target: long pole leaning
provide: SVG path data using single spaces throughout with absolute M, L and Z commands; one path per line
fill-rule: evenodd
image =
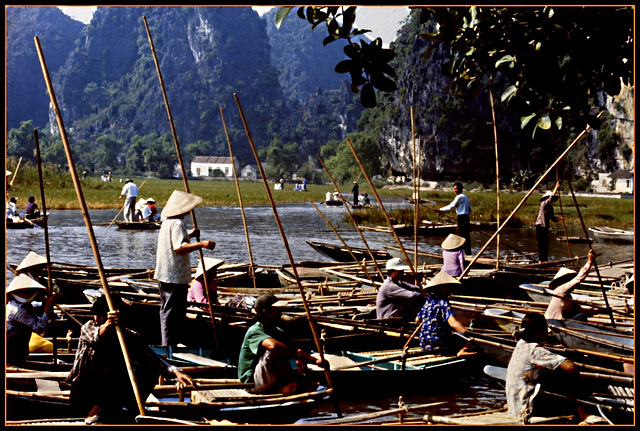
M 51 266 L 49 240 L 48 229 L 48 224 L 47 209 L 45 201 L 44 184 L 43 180 L 41 156 L 38 131 L 34 128 L 34 141 L 36 149 L 36 153 L 38 172 L 40 195 L 40 199 L 42 207 L 44 233 L 45 251 L 47 275 L 48 284 L 47 289 L 49 295 L 53 295 L 53 282 L 51 274 Z M 54 330 L 53 345 L 53 363 L 57 365 L 57 338 L 55 328 L 55 314 L 53 313 L 51 317 Z
M 372 182 L 357 154 L 354 147 L 349 138 L 346 139 L 346 140 L 356 160 L 359 165 L 364 176 L 372 190 L 381 209 L 386 219 L 391 231 L 403 254 L 405 262 L 407 263 L 411 270 L 414 275 L 416 274 L 416 270 L 408 256 L 404 247 L 398 236 L 380 198 L 375 187 Z M 417 255 L 418 251 L 416 248 L 415 252 Z
M 495 151 L 496 173 L 496 191 L 497 213 L 496 217 L 497 225 L 500 225 L 500 192 L 499 169 L 498 144 L 497 131 L 493 95 L 491 89 L 489 92 L 491 106 L 494 137 L 495 145 L 494 143 Z M 500 268 L 499 267 L 500 251 L 500 238 L 498 235 L 496 243 L 496 269 Z
M 224 130 L 228 145 L 230 156 L 232 160 L 232 165 L 237 193 L 240 207 L 247 245 L 250 264 L 250 273 L 253 283 L 254 288 L 257 288 L 256 284 L 255 269 L 248 227 L 240 187 L 235 163 L 233 163 L 234 155 L 222 107 L 220 107 L 220 112 Z
M 74 162 L 63 121 L 42 51 L 37 35 L 34 39 L 38 55 L 41 65 L 45 81 L 55 113 L 60 131 L 62 141 L 69 165 L 70 172 L 82 212 L 87 229 L 102 286 L 109 309 L 113 312 L 114 308 L 110 291 L 101 259 L 95 235 L 93 231 L 88 209 L 86 205 L 78 176 L 76 171 Z M 123 354 L 126 366 L 132 385 L 137 404 L 141 415 L 145 416 L 144 401 L 141 399 L 131 360 L 129 356 L 125 341 L 124 334 L 119 324 L 115 326 L 117 334 Z
M 354 261 L 358 263 L 363 271 L 365 275 L 374 286 L 375 284 L 373 280 L 368 273 L 366 267 L 366 263 L 363 263 L 358 260 L 353 253 L 351 247 L 349 247 L 335 228 L 313 201 L 310 201 L 311 204 L 321 216 L 324 220 L 327 225 L 331 228 L 334 233 L 342 243 L 345 248 L 348 252 Z
M 502 225 L 499 225 L 496 231 L 467 266 L 465 268 L 462 273 L 458 278 L 459 281 L 467 275 L 471 267 L 477 260 L 490 244 L 500 233 L 503 229 L 515 215 L 524 204 L 532 193 L 537 189 L 542 182 L 555 167 L 575 146 L 579 141 L 592 127 L 587 126 L 554 162 L 536 182 L 529 192 L 525 196 L 512 212 L 505 220 Z M 598 118 L 603 114 L 599 113 Z
M 419 172 L 419 166 L 420 162 L 417 155 L 415 133 L 414 109 L 413 105 L 410 109 L 412 137 L 413 159 L 413 181 L 414 213 L 414 267 L 417 268 L 419 260 L 418 251 L 419 210 L 420 189 L 419 180 L 420 175 Z
M 361 238 L 364 244 L 367 249 L 377 271 L 381 278 L 381 281 L 385 279 L 384 275 L 378 264 L 376 259 L 367 242 L 364 236 L 348 206 L 347 202 L 342 199 L 342 195 L 340 193 L 340 197 L 343 202 L 345 209 Z M 337 185 L 320 155 L 317 156 L 325 171 L 327 175 L 334 187 L 334 190 L 338 191 L 339 190 Z
M 264 170 L 254 143 L 239 99 L 236 93 L 233 94 L 242 120 L 249 143 L 251 147 L 267 193 L 283 242 L 300 294 L 314 339 L 318 353 L 322 361 L 324 361 L 324 352 L 310 311 L 308 302 L 302 285 L 300 281 L 296 266 L 281 222 L 276 207 Z M 328 386 L 333 389 L 333 385 L 328 366 L 324 371 Z M 338 402 L 334 399 L 334 403 L 338 416 L 342 418 L 342 414 Z
M 148 37 L 162 93 L 174 142 L 178 160 L 181 170 L 185 192 L 190 193 L 186 170 L 184 164 L 181 154 L 180 146 L 176 130 L 167 96 L 163 79 L 156 53 L 155 48 L 146 17 L 143 15 L 143 19 Z M 213 332 L 215 349 L 218 350 L 218 341 L 214 315 L 209 293 L 209 288 L 206 273 L 206 268 L 204 260 L 204 254 L 201 247 L 199 253 L 200 263 L 205 273 L 203 279 L 204 289 L 208 304 L 210 304 L 209 311 Z M 194 208 L 190 213 L 192 220 L 193 228 L 198 230 Z M 197 240 L 200 241 L 198 236 Z

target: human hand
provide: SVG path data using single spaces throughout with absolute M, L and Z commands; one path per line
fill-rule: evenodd
M 189 233 L 189 237 L 191 238 L 196 237 L 200 237 L 200 229 L 196 228 L 195 228 Z
M 329 363 L 326 359 L 322 359 L 318 358 L 316 361 L 316 365 L 321 368 L 325 369 L 329 369 L 330 368 L 330 364 Z
M 115 310 L 109 311 L 107 314 L 107 323 L 106 321 L 107 326 L 111 326 L 116 325 L 119 323 L 119 310 Z
M 181 371 L 177 370 L 175 372 L 176 377 L 180 386 L 189 386 L 196 387 L 196 385 L 191 376 Z
M 45 313 L 50 314 L 51 314 L 53 310 L 53 306 L 55 305 L 56 301 L 55 294 L 48 297 L 45 303 L 44 310 Z
M 588 257 L 589 261 L 593 261 L 595 259 L 596 255 L 596 253 L 594 249 L 590 249 L 588 255 Z
M 207 240 L 201 242 L 202 246 L 202 247 L 207 249 L 212 250 L 215 248 L 216 244 L 214 241 Z

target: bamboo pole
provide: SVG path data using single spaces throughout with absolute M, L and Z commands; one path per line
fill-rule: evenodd
M 343 202 L 345 209 L 361 238 L 364 244 L 367 249 L 376 269 L 382 280 L 386 278 L 385 277 L 377 262 L 377 261 L 366 240 L 358 224 L 350 210 L 346 201 L 343 199 L 340 193 L 340 198 Z M 318 158 L 333 185 L 335 190 L 339 190 L 337 185 L 320 155 L 317 155 L 317 159 Z
M 250 273 L 253 283 L 254 288 L 256 288 L 255 266 L 253 258 L 247 222 L 240 188 L 238 178 L 236 167 L 234 162 L 232 163 L 235 182 L 242 218 L 246 239 L 250 264 Z M 222 107 L 220 107 L 220 112 L 224 130 L 228 145 L 230 156 L 233 162 L 234 160 L 234 155 Z
M 373 279 L 369 275 L 366 268 L 366 264 L 360 262 L 355 256 L 352 251 L 351 247 L 349 247 L 338 232 L 324 214 L 320 210 L 313 201 L 310 201 L 311 204 L 322 217 L 326 223 L 331 229 L 341 242 L 351 256 L 353 260 L 359 264 L 363 271 L 366 277 L 373 283 L 374 283 Z
M 20 166 L 21 164 L 22 158 L 21 156 L 16 167 L 16 169 L 11 180 L 9 184 L 10 187 L 13 186 L 14 181 L 18 172 Z
M 403 245 L 394 229 L 393 224 L 390 219 L 378 194 L 376 189 L 371 181 L 371 180 L 360 160 L 349 138 L 346 139 L 346 140 L 356 160 L 360 167 L 362 172 L 370 186 L 383 213 L 390 227 L 392 233 L 401 250 L 405 260 L 414 275 L 416 274 L 416 270 L 413 265 L 406 252 Z
M 493 91 L 489 90 L 492 114 L 493 130 L 494 131 L 496 170 L 496 183 L 497 215 L 496 217 L 497 221 L 497 225 L 500 225 L 500 192 L 499 169 L 498 144 L 497 134 L 497 130 L 495 114 L 494 102 L 492 92 Z M 499 269 L 500 249 L 500 237 L 498 234 L 496 244 L 496 269 Z
M 150 44 L 162 93 L 166 108 L 169 122 L 182 175 L 185 191 L 190 193 L 187 175 L 182 157 L 176 130 L 167 96 L 163 79 L 156 53 L 153 41 L 146 17 L 143 15 L 143 19 Z M 210 299 L 208 281 L 206 274 L 206 269 L 203 251 L 201 247 L 198 251 L 201 265 L 205 274 L 203 278 L 204 291 L 209 305 L 210 316 L 214 339 L 214 344 L 217 351 L 218 348 L 218 341 L 214 315 L 212 309 L 212 304 Z M 190 213 L 194 230 L 198 230 L 194 208 Z M 199 234 L 195 240 L 200 241 Z
M 416 251 L 414 254 L 414 267 L 418 269 L 418 241 L 419 219 L 419 176 L 418 172 L 419 162 L 417 157 L 415 133 L 414 108 L 413 105 L 410 109 L 411 122 L 413 157 L 413 182 L 414 214 L 414 250 Z
M 524 204 L 529 197 L 537 188 L 547 176 L 552 169 L 572 150 L 579 141 L 592 127 L 587 126 L 574 140 L 538 180 L 531 189 L 502 224 L 485 244 L 478 253 L 466 267 L 458 278 L 460 280 L 466 276 L 472 266 L 486 249 L 488 246 L 497 236 Z M 602 111 L 598 116 L 598 118 L 602 115 Z
M 43 222 L 47 276 L 48 284 L 47 289 L 49 295 L 53 295 L 53 282 L 51 274 L 50 248 L 49 244 L 48 225 L 44 188 L 42 169 L 42 165 L 40 148 L 38 131 L 34 128 L 34 141 L 36 149 L 36 154 L 38 173 L 40 193 L 43 217 Z M 51 325 L 54 329 L 53 346 L 53 364 L 57 364 L 57 343 L 55 320 L 55 313 L 52 313 L 51 318 Z
M 110 228 L 117 218 L 122 212 L 124 210 L 124 206 L 122 206 L 120 210 L 108 225 L 107 228 Z M 146 178 L 138 188 L 139 190 L 143 187 L 147 180 Z
M 109 309 L 113 312 L 114 308 L 109 286 L 106 278 L 99 251 L 95 235 L 93 231 L 88 209 L 84 200 L 82 189 L 80 183 L 75 167 L 73 157 L 61 114 L 50 78 L 38 36 L 34 38 L 38 55 L 41 65 L 45 81 L 57 120 L 62 141 L 68 161 L 70 173 L 72 178 L 89 236 L 90 241 L 103 289 Z M 145 416 L 144 402 L 141 398 L 138 387 L 132 364 L 125 341 L 124 334 L 120 325 L 117 323 L 116 328 L 117 336 L 121 346 L 126 366 L 132 385 L 137 404 L 141 415 Z
M 255 158 L 261 175 L 271 204 L 275 219 L 279 229 L 283 242 L 296 282 L 305 310 L 314 339 L 321 361 L 325 361 L 322 345 L 314 323 L 312 317 L 303 287 L 301 283 L 289 245 L 281 222 L 273 198 L 265 173 L 252 137 L 238 97 L 236 93 L 233 94 L 244 126 L 247 137 Z M 328 366 L 324 370 L 326 380 L 330 388 L 333 389 L 333 384 Z M 341 411 L 339 405 L 334 398 L 335 407 L 339 417 L 342 417 Z

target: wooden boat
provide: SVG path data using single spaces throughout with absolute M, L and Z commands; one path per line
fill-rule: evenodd
M 202 423 L 203 419 L 220 421 L 224 420 L 239 424 L 283 424 L 292 423 L 307 415 L 321 403 L 328 400 L 332 393 L 331 389 L 320 388 L 315 391 L 286 396 L 280 395 L 262 395 L 254 394 L 247 390 L 252 384 L 248 385 L 237 379 L 219 379 L 195 378 L 197 388 L 179 388 L 174 384 L 157 385 L 149 398 L 145 402 L 145 416 L 184 421 L 197 421 Z M 30 379 L 32 388 L 14 386 L 14 388 L 5 390 L 8 415 L 7 419 L 14 421 L 24 421 L 28 419 L 74 418 L 78 415 L 71 407 L 69 399 L 69 386 L 64 380 L 69 373 L 41 373 L 21 373 L 20 379 Z M 139 417 L 136 421 L 145 419 Z
M 444 236 L 450 233 L 455 233 L 457 224 L 433 222 L 425 220 L 424 219 L 418 228 L 418 236 Z M 396 234 L 404 236 L 411 236 L 415 235 L 415 229 L 413 225 L 401 224 L 396 224 L 392 226 Z M 391 233 L 391 228 L 387 226 L 360 226 L 361 231 L 362 230 Z
M 158 230 L 161 226 L 161 222 L 138 221 L 134 222 L 129 222 L 126 221 L 122 222 L 116 222 L 117 228 L 121 230 Z
M 506 309 L 490 308 L 486 308 L 483 313 L 486 316 L 492 317 L 501 328 L 509 334 L 513 334 L 519 329 L 521 325 L 522 319 L 526 313 L 513 310 Z
M 615 228 L 607 227 L 588 227 L 589 231 L 593 234 L 596 239 L 603 241 L 616 241 L 633 242 L 634 238 L 634 232 Z
M 547 287 L 543 284 L 532 284 L 527 283 L 520 285 L 520 288 L 527 292 L 528 296 L 534 301 L 542 303 L 549 303 L 554 294 L 554 290 Z M 601 308 L 607 305 L 602 294 L 598 295 L 596 291 L 588 293 L 577 293 L 574 291 L 571 295 L 571 299 L 580 304 Z M 610 307 L 625 309 L 629 309 L 633 307 L 634 303 L 633 297 L 628 297 L 611 294 L 607 294 L 607 300 Z
M 348 249 L 343 246 L 338 245 L 307 240 L 306 242 L 314 249 L 323 255 L 338 262 L 352 262 L 354 261 Z M 387 252 L 383 250 L 376 250 L 372 249 L 370 254 L 368 248 L 354 247 L 348 247 L 353 255 L 358 261 L 362 261 L 364 259 L 371 260 L 371 253 L 376 261 L 385 261 L 391 258 L 391 255 Z
M 45 218 L 43 215 L 34 219 L 21 218 L 19 221 L 10 221 L 10 219 L 6 219 L 6 229 L 24 229 L 41 228 L 44 226 Z M 50 212 L 47 212 L 47 218 L 50 214 Z
M 423 391 L 424 387 L 420 382 L 428 382 L 432 383 L 444 379 L 451 379 L 452 373 L 469 367 L 469 360 L 462 357 L 440 355 L 428 352 L 424 352 L 418 347 L 408 349 L 406 353 L 401 349 L 361 352 L 345 351 L 340 355 L 325 354 L 325 358 L 330 364 L 330 373 L 334 388 L 341 397 L 359 397 L 364 392 L 368 394 L 381 393 L 385 395 L 400 394 L 406 394 L 412 391 Z M 310 371 L 319 379 L 324 377 L 321 368 L 309 364 Z
M 578 244 L 587 244 L 588 242 L 590 245 L 593 241 L 592 237 L 588 239 L 584 237 L 574 236 L 570 236 L 566 237 L 562 236 L 558 236 L 559 237 L 556 237 L 557 241 L 564 242 L 566 242 Z
M 429 424 L 438 424 L 461 425 L 465 426 L 474 425 L 525 425 L 524 420 L 511 416 L 507 414 L 507 408 L 503 409 L 452 415 L 438 415 L 428 414 L 424 415 L 423 420 Z M 541 417 L 535 416 L 530 418 L 528 424 L 538 425 L 549 424 L 568 424 L 575 421 L 573 414 L 564 416 Z
M 562 344 L 568 348 L 599 352 L 631 358 L 634 358 L 634 340 L 633 333 L 629 333 L 598 325 L 570 320 L 548 320 L 548 325 L 554 335 Z
M 332 200 L 328 201 L 325 201 L 325 205 L 328 206 L 342 206 L 343 204 L 343 202 L 339 200 Z

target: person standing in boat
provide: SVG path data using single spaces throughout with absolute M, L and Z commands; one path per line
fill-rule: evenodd
M 187 295 L 187 302 L 197 304 L 204 310 L 208 310 L 208 299 L 215 305 L 220 305 L 217 293 L 217 268 L 225 262 L 223 260 L 206 257 L 204 259 L 206 271 L 203 271 L 202 262 L 200 262 L 197 269 Z M 209 293 L 209 298 L 207 298 L 204 280 L 206 276 L 206 283 Z
M 463 185 L 460 181 L 453 184 L 453 190 L 456 195 L 454 199 L 450 204 L 439 209 L 437 211 L 442 212 L 446 212 L 456 207 L 457 221 L 456 235 L 465 238 L 464 251 L 466 255 L 471 255 L 470 223 L 470 218 L 471 206 L 468 197 L 463 192 Z
M 91 307 L 92 320 L 87 321 L 81 328 L 75 359 L 67 380 L 71 384 L 70 399 L 72 408 L 85 417 L 85 424 L 91 425 L 95 424 L 133 422 L 134 418 L 139 412 L 131 381 L 125 364 L 121 345 L 116 330 L 116 325 L 120 326 L 131 362 L 141 400 L 144 403 L 158 382 L 160 376 L 173 374 L 179 386 L 194 386 L 193 379 L 179 368 L 169 364 L 164 358 L 153 351 L 138 333 L 126 326 L 126 307 L 117 295 L 111 295 L 114 310 L 110 311 L 105 296 L 98 297 Z
M 37 219 L 40 215 L 40 211 L 38 208 L 37 204 L 35 202 L 35 197 L 33 196 L 28 197 L 28 202 L 25 208 L 25 218 L 30 219 Z
M 443 265 L 441 270 L 453 277 L 458 277 L 463 273 L 465 266 L 465 254 L 463 248 L 466 241 L 464 238 L 455 234 L 449 234 L 441 245 L 443 252 Z
M 421 325 L 419 340 L 420 346 L 423 351 L 429 351 L 437 349 L 444 354 L 443 350 L 450 350 L 460 356 L 470 353 L 462 338 L 456 337 L 453 332 L 465 333 L 466 329 L 456 318 L 448 299 L 454 286 L 461 285 L 459 281 L 442 270 L 426 283 L 427 298 L 422 308 L 417 315 L 415 321 Z
M 307 364 L 314 364 L 322 368 L 328 367 L 328 363 L 312 356 L 308 353 L 293 346 L 283 327 L 285 323 L 277 296 L 271 294 L 263 294 L 258 297 L 254 305 L 254 310 L 257 320 L 247 331 L 244 337 L 239 356 L 238 365 L 238 378 L 245 383 L 254 383 L 254 393 L 267 394 L 277 393 L 285 395 L 316 390 L 320 383 L 309 380 L 303 373 Z M 297 370 L 291 366 L 290 360 L 296 360 Z
M 201 197 L 185 192 L 175 190 L 168 200 L 162 212 L 163 222 L 159 232 L 156 259 L 155 277 L 158 281 L 161 302 L 160 311 L 162 346 L 175 346 L 179 343 L 179 339 L 183 334 L 183 327 L 186 319 L 187 297 L 191 276 L 190 253 L 203 249 L 214 250 L 216 242 L 208 240 L 191 243 L 190 238 L 200 238 L 200 229 L 194 229 L 188 234 L 184 219 L 187 214 L 203 202 Z
M 425 298 L 423 291 L 420 287 L 403 281 L 404 271 L 409 269 L 409 266 L 405 265 L 400 258 L 392 258 L 387 261 L 385 269 L 387 270 L 387 277 L 378 290 L 376 301 L 376 311 L 377 319 L 381 319 L 397 317 L 411 321 L 414 317 Z
M 583 388 L 578 378 L 574 363 L 565 357 L 552 352 L 544 347 L 548 336 L 547 323 L 543 315 L 531 311 L 523 317 L 521 327 L 515 335 L 518 340 L 511 357 L 508 366 L 505 386 L 508 411 L 508 415 L 527 421 L 532 415 L 541 416 L 560 414 L 567 414 L 568 409 L 575 408 L 581 419 L 587 419 L 587 412 L 580 406 L 570 401 L 574 394 L 579 396 Z M 558 403 L 559 398 L 555 397 L 545 399 L 545 395 L 536 395 L 536 384 L 540 384 L 544 391 L 568 395 L 568 400 Z
M 549 283 L 548 288 L 553 290 L 553 295 L 545 312 L 545 317 L 548 321 L 569 319 L 573 320 L 586 321 L 588 317 L 598 313 L 600 308 L 595 307 L 583 306 L 571 300 L 571 294 L 575 287 L 586 278 L 592 266 L 596 256 L 596 252 L 590 248 L 587 262 L 578 272 L 564 267 L 560 269 Z
M 539 262 L 548 262 L 549 242 L 549 232 L 550 222 L 557 222 L 563 220 L 563 217 L 556 217 L 554 211 L 552 203 L 558 200 L 560 196 L 556 195 L 560 184 L 557 182 L 553 191 L 547 191 L 540 199 L 540 205 L 539 210 L 535 224 L 538 247 Z
M 359 186 L 356 180 L 355 182 L 354 180 L 353 185 L 351 192 L 353 196 L 353 205 L 358 205 L 359 201 Z
M 138 194 L 138 188 L 131 178 L 127 178 L 120 194 L 119 199 L 122 199 L 123 196 L 126 197 L 124 205 L 124 217 L 125 221 L 129 222 L 133 222 L 137 221 L 137 216 L 135 212 L 136 201 Z
M 8 301 L 6 305 L 6 364 L 17 366 L 24 364 L 29 355 L 29 344 L 33 333 L 40 335 L 44 334 L 49 317 L 53 311 L 53 307 L 55 303 L 55 295 L 50 295 L 43 304 L 35 300 L 39 295 L 46 292 L 46 287 L 25 274 L 21 274 L 13 279 L 6 291 Z

